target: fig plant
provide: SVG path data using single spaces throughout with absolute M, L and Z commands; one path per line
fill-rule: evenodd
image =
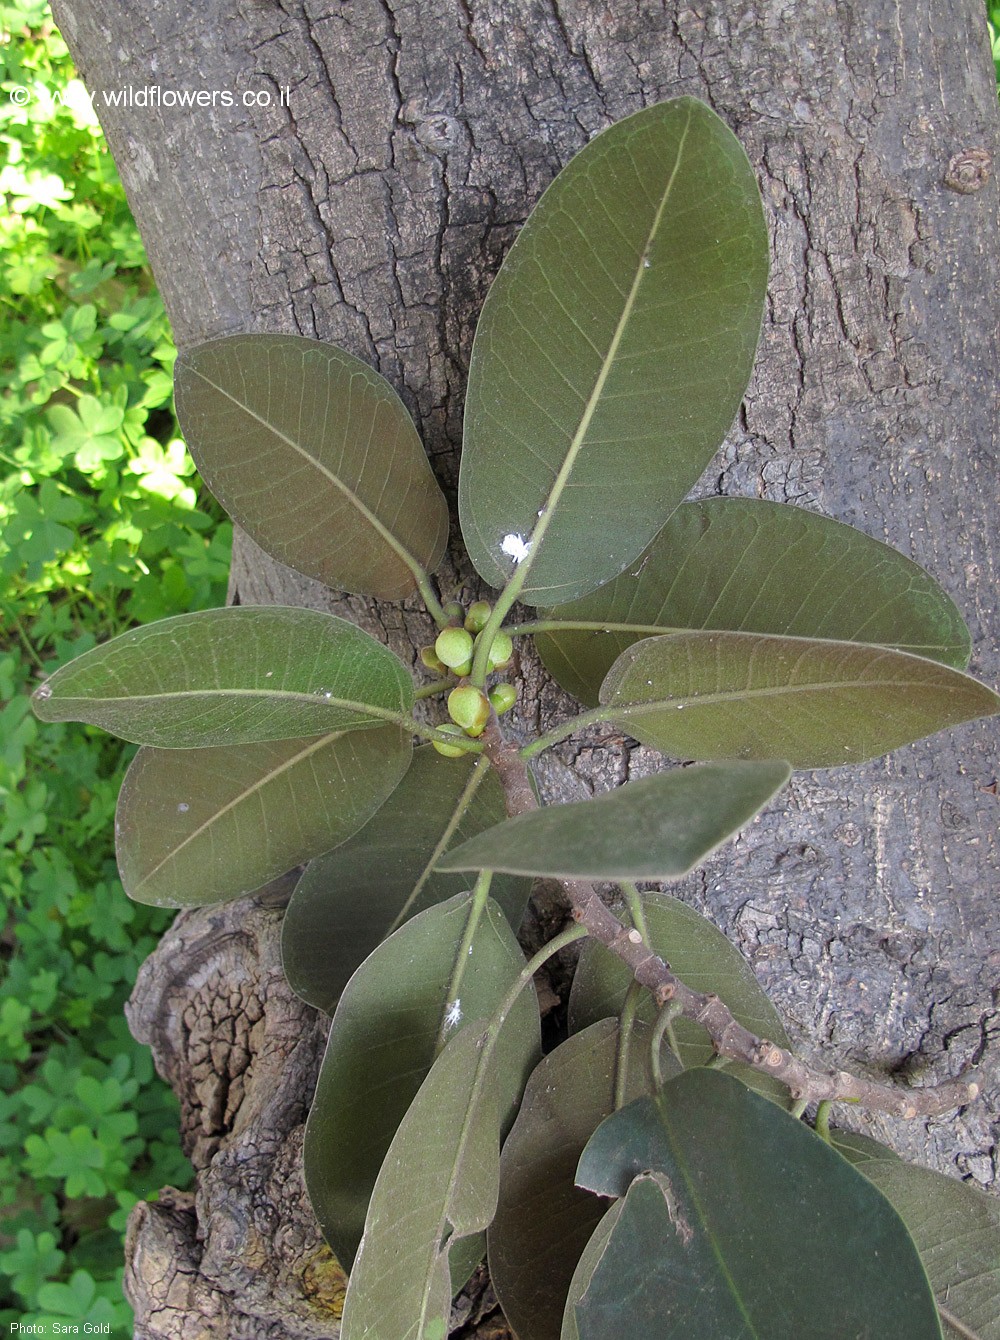
M 830 1130 L 830 1103 L 848 1101 L 899 1114 L 942 1112 L 977 1096 L 970 1077 L 910 1090 L 804 1064 L 739 953 L 702 917 L 669 895 L 636 885 L 678 879 L 777 797 L 792 771 L 858 762 L 1000 707 L 998 695 L 965 673 L 971 641 L 953 601 L 910 559 L 849 527 L 803 509 L 748 499 L 685 499 L 729 430 L 751 374 L 767 283 L 767 233 L 757 181 L 738 141 L 706 105 L 684 98 L 646 108 L 597 136 L 550 185 L 511 249 L 483 309 L 471 358 L 459 492 L 461 536 L 493 602 L 444 600 L 432 577 L 445 552 L 449 511 L 403 402 L 375 371 L 341 350 L 290 335 L 236 334 L 183 352 L 176 367 L 177 412 L 203 478 L 234 519 L 272 556 L 333 588 L 388 601 L 419 594 L 438 631 L 415 670 L 351 622 L 312 609 L 241 607 L 184 615 L 126 633 L 59 670 L 34 693 L 44 720 L 84 719 L 141 745 L 122 786 L 115 829 L 123 883 L 138 901 L 179 908 L 240 896 L 305 863 L 283 923 L 284 965 L 295 990 L 334 1018 L 304 1145 L 308 1188 L 326 1237 L 349 1275 L 343 1340 L 445 1340 L 451 1299 L 485 1255 L 503 1310 L 521 1340 L 603 1340 L 621 1335 L 940 1338 L 943 1321 L 963 1335 L 998 1336 L 997 1204 L 958 1182 L 901 1164 L 885 1146 Z M 540 805 L 529 767 L 542 750 L 603 722 L 683 763 L 582 803 Z M 586 709 L 524 743 L 498 722 L 516 700 L 517 640 L 531 637 L 553 677 Z M 564 1042 L 542 1057 L 534 973 L 548 957 L 582 939 Z M 563 882 L 570 925 L 526 963 L 515 936 L 535 876 Z M 919 1212 L 931 1195 L 950 1208 L 939 1221 Z M 617 884 L 618 902 L 599 896 L 594 882 Z

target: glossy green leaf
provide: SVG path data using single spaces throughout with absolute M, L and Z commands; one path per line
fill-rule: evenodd
M 741 1024 L 755 1034 L 786 1048 L 791 1044 L 779 1016 L 741 953 L 708 919 L 681 901 L 660 892 L 643 892 L 641 898 L 650 946 L 670 965 L 673 972 L 691 989 L 719 996 Z M 574 1034 L 591 1026 L 595 1021 L 619 1015 L 632 977 L 624 963 L 596 942 L 586 942 L 578 961 L 568 1008 L 568 1024 Z M 714 1052 L 703 1027 L 682 1017 L 674 1020 L 673 1027 L 681 1060 L 686 1067 L 705 1065 Z M 731 1073 L 786 1106 L 788 1099 L 785 1087 L 741 1064 L 732 1064 Z M 641 1001 L 637 1018 L 653 1024 L 657 1009 L 648 992 Z
M 748 381 L 759 332 L 767 273 L 767 235 L 756 178 L 742 148 L 723 122 L 702 102 L 683 97 L 635 113 L 594 138 L 549 186 L 515 242 L 488 296 L 477 331 L 470 369 L 459 499 L 462 530 L 472 560 L 484 580 L 500 588 L 516 572 L 523 599 L 544 606 L 577 598 L 620 573 L 651 540 L 708 464 L 732 423 Z
M 581 1157 L 577 1181 L 601 1195 L 625 1196 L 625 1201 L 590 1279 L 575 1279 L 567 1307 L 574 1309 L 579 1340 L 619 1340 L 622 1335 L 747 1338 L 809 1336 L 819 1340 L 843 1340 L 847 1336 L 878 1336 L 882 1340 L 942 1340 L 934 1299 L 916 1249 L 900 1217 L 869 1181 L 795 1119 L 722 1073 L 696 1068 L 667 1083 L 656 1099 L 642 1097 L 604 1121 Z
M 468 840 L 438 861 L 439 870 L 488 869 L 561 878 L 611 879 L 673 879 L 681 877 L 745 824 L 785 785 L 791 773 L 787 765 L 773 761 L 762 764 L 725 763 L 668 771 L 630 783 L 594 799 L 544 807 L 506 821 Z
M 245 333 L 214 340 L 181 353 L 175 367 L 176 409 L 189 447 L 208 486 L 233 518 L 273 557 L 333 588 L 386 599 L 399 599 L 414 590 L 416 570 L 433 571 L 443 555 L 448 533 L 447 507 L 409 415 L 391 386 L 369 366 L 337 348 L 297 336 Z
M 614 1088 L 619 1055 L 619 1022 L 606 1018 L 565 1041 L 538 1064 L 527 1085 L 516 1120 L 501 1152 L 500 1195 L 495 1217 L 488 1233 L 490 1276 L 505 1316 L 521 1340 L 559 1340 L 564 1304 L 576 1262 L 606 1209 L 603 1203 L 574 1184 L 579 1157 L 599 1123 L 614 1110 Z M 649 1073 L 650 1030 L 642 1023 L 635 1024 L 627 1057 L 626 1101 L 654 1090 Z M 668 1077 L 680 1069 L 666 1049 L 660 1063 Z
M 307 1188 L 320 1225 L 340 1262 L 348 1269 L 357 1249 L 375 1182 L 397 1129 L 434 1060 L 439 1043 L 464 1024 L 490 1017 L 525 965 L 524 959 L 505 917 L 490 900 L 469 944 L 463 943 L 472 903 L 470 894 L 460 894 L 415 916 L 379 946 L 364 962 L 345 987 L 334 1017 L 305 1137 L 304 1159 Z M 537 1017 L 537 1008 L 521 994 L 519 1022 L 511 1036 L 519 1036 L 525 1018 Z
M 861 762 L 960 722 L 995 713 L 1000 707 L 998 695 L 969 676 L 936 662 L 885 648 L 846 643 L 729 632 L 688 632 L 637 641 L 616 660 L 601 689 L 601 701 L 608 706 L 607 718 L 640 741 L 680 759 L 783 758 L 797 768 L 819 768 Z
M 170 907 L 194 906 L 227 900 L 255 890 L 273 878 L 344 841 L 383 804 L 404 775 L 411 758 L 411 737 L 393 725 L 308 738 L 191 750 L 140 749 L 126 773 L 119 798 L 115 826 L 118 863 L 125 891 L 138 902 Z
M 943 1315 L 945 1335 L 963 1337 L 967 1340 L 1000 1340 L 1000 1201 L 969 1184 L 924 1168 L 897 1161 L 867 1161 L 859 1168 L 882 1192 L 898 1212 L 915 1241 Z
M 415 914 L 470 887 L 467 875 L 440 873 L 433 868 L 439 852 L 504 819 L 504 797 L 497 775 L 479 756 L 445 760 L 430 746 L 418 747 L 406 777 L 372 820 L 339 847 L 310 863 L 291 897 L 282 926 L 282 957 L 286 975 L 294 990 L 311 1004 L 331 1013 L 352 973 L 386 936 Z M 520 923 L 530 891 L 530 880 L 500 874 L 492 881 L 490 893 L 514 928 Z
M 494 1017 L 488 1030 L 473 1024 L 452 1038 L 435 1063 L 396 1133 L 375 1186 L 361 1246 L 350 1278 L 340 1340 L 442 1340 L 446 1336 L 452 1285 L 447 1254 L 457 1241 L 486 1229 L 495 1212 L 499 1189 L 499 1149 L 502 1136 L 538 1051 L 538 1014 L 528 988 L 502 1024 Z
M 83 720 L 133 742 L 175 749 L 287 739 L 374 726 L 384 723 L 386 713 L 407 713 L 413 704 L 413 682 L 405 667 L 389 649 L 346 620 L 314 610 L 276 606 L 243 606 L 185 614 L 131 630 L 64 665 L 34 692 L 33 706 L 43 721 Z
M 547 668 L 560 685 L 591 707 L 598 703 L 600 686 L 618 655 L 634 642 L 662 630 L 716 629 L 887 645 L 963 669 L 968 663 L 971 639 L 956 605 L 926 572 L 896 550 L 847 525 L 796 507 L 754 499 L 713 498 L 681 505 L 639 559 L 613 581 L 578 601 L 547 611 L 549 619 L 595 624 L 593 629 L 564 629 L 537 634 L 536 645 Z

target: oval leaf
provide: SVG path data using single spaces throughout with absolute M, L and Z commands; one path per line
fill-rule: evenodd
M 656 1100 L 642 1097 L 604 1121 L 581 1158 L 578 1181 L 599 1194 L 627 1197 L 590 1279 L 575 1281 L 567 1307 L 575 1309 L 579 1340 L 607 1340 L 624 1335 L 813 1336 L 834 1340 L 850 1335 L 877 1335 L 885 1340 L 942 1340 L 934 1299 L 916 1249 L 899 1216 L 865 1178 L 798 1121 L 723 1074 L 698 1068 L 667 1082 Z
M 490 1017 L 524 966 L 524 958 L 501 911 L 490 901 L 468 945 L 464 939 L 472 905 L 470 894 L 461 894 L 418 915 L 387 939 L 366 959 L 345 988 L 335 1014 L 306 1131 L 304 1153 L 306 1181 L 313 1208 L 330 1245 L 343 1266 L 349 1268 L 360 1241 L 376 1177 L 400 1123 L 435 1058 L 439 1044 L 462 1024 Z M 461 984 L 455 987 L 456 971 L 461 971 Z
M 790 769 L 780 761 L 763 764 L 714 764 L 666 772 L 630 783 L 594 799 L 544 807 L 510 819 L 465 842 L 438 861 L 438 870 L 492 870 L 561 878 L 612 879 L 676 879 L 689 871 L 708 854 L 747 823 L 789 779 Z
M 59 668 L 33 695 L 34 711 L 44 720 L 83 720 L 132 742 L 173 749 L 285 739 L 381 725 L 387 713 L 407 713 L 413 702 L 413 681 L 396 655 L 350 622 L 319 611 L 281 606 L 242 606 L 185 614 L 128 631 Z
M 642 742 L 680 759 L 783 758 L 797 768 L 822 768 L 864 761 L 950 726 L 1000 710 L 1000 697 L 971 677 L 936 662 L 889 649 L 848 643 L 726 632 L 687 632 L 639 641 L 619 656 L 601 688 L 601 701 L 608 706 L 607 719 Z
M 755 499 L 713 498 L 681 505 L 642 556 L 615 580 L 582 599 L 547 612 L 553 620 L 596 624 L 594 629 L 558 629 L 536 635 L 536 645 L 547 668 L 560 685 L 589 706 L 597 705 L 601 684 L 616 658 L 634 642 L 662 630 L 717 629 L 888 645 L 962 669 L 969 663 L 970 637 L 956 605 L 925 571 L 897 551 L 851 527 L 797 507 Z
M 433 1066 L 395 1136 L 375 1186 L 362 1243 L 351 1275 L 340 1340 L 445 1340 L 452 1286 L 448 1255 L 461 1240 L 486 1228 L 494 1216 L 499 1189 L 499 1145 L 538 1051 L 539 1029 L 537 1008 L 530 989 L 522 992 L 506 1020 L 492 1019 L 488 1030 L 473 1024 L 452 1038 Z
M 483 758 L 443 759 L 428 745 L 417 749 L 407 775 L 372 820 L 339 847 L 310 863 L 295 888 L 282 923 L 282 962 L 291 987 L 307 1002 L 331 1014 L 351 974 L 386 936 L 415 914 L 468 888 L 468 877 L 433 870 L 439 853 L 502 820 L 505 812 L 503 792 L 497 776 Z M 502 875 L 494 877 L 489 891 L 513 927 L 519 926 L 530 891 L 530 880 Z
M 671 966 L 672 971 L 693 990 L 720 997 L 744 1028 L 785 1048 L 792 1046 L 777 1011 L 759 984 L 749 964 L 726 936 L 698 911 L 664 893 L 644 892 L 641 898 L 650 947 Z M 595 942 L 585 942 L 575 971 L 568 1009 L 568 1025 L 575 1034 L 599 1020 L 619 1015 L 632 977 L 626 965 Z M 714 1053 L 705 1030 L 693 1021 L 680 1017 L 672 1023 L 680 1058 L 685 1067 L 704 1065 Z M 788 1102 L 787 1088 L 746 1066 L 733 1064 L 730 1072 L 785 1106 Z M 658 1010 L 647 992 L 640 1002 L 637 1017 L 652 1025 Z
M 181 353 L 175 366 L 176 412 L 201 475 L 227 512 L 273 557 L 333 588 L 385 599 L 400 599 L 415 589 L 418 570 L 433 571 L 443 555 L 448 533 L 448 511 L 409 414 L 389 384 L 370 367 L 338 348 L 297 336 L 246 333 L 214 340 Z
M 574 599 L 615 576 L 646 546 L 703 471 L 732 423 L 749 378 L 761 322 L 767 271 L 767 235 L 756 178 L 738 141 L 706 104 L 682 97 L 638 112 L 601 133 L 575 157 L 548 188 L 511 249 L 485 303 L 471 358 L 459 493 L 461 526 L 472 561 L 485 580 L 500 588 L 516 571 L 522 597 L 537 605 Z
M 516 1119 L 501 1153 L 499 1203 L 488 1234 L 490 1276 L 505 1316 L 520 1340 L 559 1340 L 565 1299 L 577 1260 L 604 1213 L 604 1204 L 575 1185 L 576 1166 L 585 1146 L 601 1121 L 614 1110 L 614 1089 L 619 1056 L 619 1025 L 607 1018 L 564 1042 L 538 1064 L 528 1083 Z M 636 1024 L 628 1051 L 626 1101 L 654 1090 L 649 1071 L 650 1029 Z M 666 1049 L 660 1061 L 665 1074 L 674 1075 L 680 1068 Z
M 1000 1340 L 1000 1202 L 973 1186 L 937 1172 L 898 1161 L 865 1162 L 860 1168 L 896 1209 L 914 1239 L 946 1322 L 953 1319 L 961 1325 L 946 1327 L 946 1332 L 974 1340 Z
M 238 897 L 338 844 L 365 823 L 394 790 L 411 762 L 410 735 L 391 725 L 372 729 L 292 740 L 192 750 L 140 749 L 126 773 L 118 802 L 115 827 L 118 864 L 125 890 L 135 901 L 169 907 L 197 906 Z

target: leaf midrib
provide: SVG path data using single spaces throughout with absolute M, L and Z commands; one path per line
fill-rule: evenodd
M 751 1340 L 761 1340 L 761 1336 L 740 1290 L 727 1264 L 698 1191 L 698 1187 L 670 1121 L 661 1092 L 660 1100 L 655 1103 L 678 1170 L 682 1179 L 692 1207 L 706 1237 L 724 1280 L 729 1287 L 730 1295 L 749 1328 Z
M 431 1298 L 435 1267 L 442 1254 L 449 1253 L 454 1233 L 446 1240 L 445 1235 L 449 1224 L 448 1210 L 455 1200 L 459 1181 L 459 1172 L 472 1137 L 473 1117 L 478 1111 L 499 1031 L 490 1031 L 493 1015 L 485 1024 L 481 1021 L 474 1021 L 466 1026 L 465 1033 L 476 1032 L 483 1038 L 460 1130 L 456 1141 L 448 1180 L 442 1196 L 436 1236 L 436 1245 L 432 1251 L 428 1268 L 424 1275 L 417 1335 L 423 1335 Z
M 952 694 L 967 692 L 969 686 L 962 684 L 933 683 L 928 681 L 850 679 L 830 681 L 814 681 L 807 684 L 781 684 L 754 689 L 750 688 L 619 703 L 609 702 L 608 706 L 614 709 L 616 715 L 640 715 L 645 711 L 654 711 L 667 706 L 675 707 L 711 705 L 768 697 L 858 689 L 873 690 L 888 688 L 903 690 L 930 690 Z
M 376 716 L 379 720 L 390 720 L 397 724 L 400 713 L 406 710 L 407 704 L 401 698 L 399 713 L 382 705 L 335 697 L 326 697 L 326 691 L 275 690 L 264 688 L 242 688 L 208 687 L 204 688 L 133 694 L 122 696 L 108 696 L 97 698 L 67 694 L 59 698 L 65 707 L 80 702 L 97 707 L 112 707 L 131 704 L 168 702 L 217 698 L 225 699 L 242 697 L 308 703 L 318 707 L 336 707 Z
M 729 628 L 722 625 L 709 625 L 635 624 L 624 622 L 593 620 L 562 620 L 551 619 L 536 621 L 547 625 L 542 629 L 527 625 L 519 631 L 540 632 L 555 636 L 567 632 L 621 634 L 637 634 L 646 637 L 695 633 L 739 633 L 757 636 L 758 630 L 747 628 Z M 836 639 L 822 635 L 814 636 L 780 632 L 760 632 L 760 636 L 794 638 L 798 641 L 828 642 L 833 641 L 849 642 L 853 645 L 895 650 L 929 659 L 937 659 L 928 653 L 949 654 L 966 652 L 964 645 L 952 642 L 918 643 L 896 642 L 877 643 L 845 638 Z M 950 662 L 939 661 L 943 666 Z
M 490 767 L 488 762 L 482 754 L 475 762 L 470 776 L 431 854 L 398 913 L 385 934 L 390 935 L 407 920 L 410 910 L 419 897 L 427 882 L 435 872 L 438 860 L 444 854 Z
M 219 821 L 222 817 L 262 789 L 276 778 L 327 746 L 346 732 L 336 731 L 321 736 L 276 768 L 271 769 L 252 784 L 241 791 L 222 807 L 214 811 L 210 816 L 179 843 L 171 847 L 170 851 L 133 886 L 135 890 L 141 889 L 182 851 Z
M 188 369 L 249 417 L 271 433 L 320 473 L 356 510 L 361 517 L 394 552 L 411 572 L 419 578 L 423 573 L 422 565 L 362 501 L 358 495 L 340 477 L 330 470 L 318 459 L 266 418 L 257 413 L 250 406 L 214 381 L 203 370 L 186 363 Z
M 606 354 L 563 462 L 543 505 L 541 517 L 531 533 L 528 552 L 507 584 L 507 590 L 516 594 L 524 588 L 529 573 L 539 552 L 560 499 L 567 485 L 602 395 L 634 308 L 646 269 L 644 264 L 659 228 L 683 159 L 685 143 L 689 133 L 693 113 L 689 109 L 686 123 L 681 133 L 674 162 L 640 255 L 632 283 Z

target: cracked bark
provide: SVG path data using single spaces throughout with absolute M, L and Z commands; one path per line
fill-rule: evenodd
M 974 630 L 974 672 L 996 684 L 997 382 L 997 105 L 979 0 L 822 0 L 805 8 L 780 0 L 640 0 L 608 6 L 599 0 L 212 0 L 207 3 L 55 0 L 57 19 L 96 101 L 181 346 L 235 330 L 278 330 L 329 339 L 378 364 L 413 410 L 444 488 L 454 492 L 463 386 L 475 318 L 494 272 L 526 213 L 555 172 L 596 130 L 656 99 L 686 92 L 706 98 L 739 134 L 761 179 L 774 248 L 768 312 L 756 373 L 738 422 L 698 491 L 769 497 L 817 508 L 896 544 L 929 567 L 958 601 Z M 997 1180 L 1000 974 L 995 724 L 981 722 L 857 770 L 796 777 L 782 812 L 765 815 L 679 890 L 736 939 L 811 1055 L 852 1068 L 941 1079 L 978 1060 L 986 1093 L 978 1105 L 915 1129 L 882 1121 L 877 1131 L 906 1153 L 989 1185 Z M 185 1139 L 200 1170 L 196 1192 L 143 1207 L 131 1225 L 129 1275 L 139 1337 L 212 1336 L 287 1339 L 336 1335 L 341 1282 L 304 1203 L 298 1159 L 301 1126 L 322 1047 L 323 1022 L 288 995 L 276 963 L 281 890 L 272 899 L 183 914 L 138 984 L 130 1019 L 181 1096 Z M 410 660 L 429 632 L 419 610 L 336 596 L 288 572 L 241 539 L 234 564 L 233 598 L 307 603 L 352 616 Z M 584 794 L 656 768 L 659 758 L 606 729 L 560 747 L 538 769 L 547 799 Z M 235 105 L 195 110 L 104 105 L 101 92 L 125 87 L 230 91 Z M 525 651 L 526 692 L 514 729 L 527 734 L 568 706 Z M 505 1334 L 480 1301 L 461 1319 L 461 1334 Z M 466 567 L 445 571 L 443 589 L 481 595 Z

